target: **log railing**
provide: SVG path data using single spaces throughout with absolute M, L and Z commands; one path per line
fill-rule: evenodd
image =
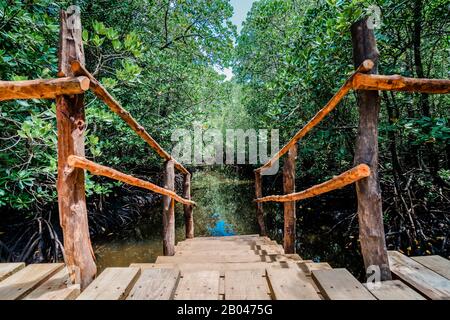
M 163 250 L 165 255 L 175 255 L 175 201 L 183 204 L 186 227 L 186 238 L 194 238 L 193 208 L 196 204 L 191 199 L 191 174 L 155 141 L 144 128 L 126 111 L 85 67 L 85 60 L 81 30 L 75 28 L 81 25 L 80 17 L 62 9 L 60 16 L 60 26 L 59 67 L 57 79 L 16 81 L 0 81 L 0 101 L 19 99 L 56 99 L 57 108 L 56 113 L 58 145 L 58 177 L 57 184 L 59 215 L 64 239 L 64 257 L 72 282 L 80 284 L 83 289 L 93 280 L 97 272 L 94 255 L 89 234 L 85 193 L 85 169 L 93 174 L 110 178 L 163 195 Z M 86 127 L 84 104 L 84 93 L 89 89 L 115 113 L 165 161 L 164 188 L 154 184 L 96 163 L 85 158 L 85 150 L 84 138 Z M 175 191 L 175 176 L 174 167 L 184 175 L 183 196 L 179 196 Z
M 284 246 L 286 253 L 295 253 L 295 226 L 296 222 L 295 201 L 311 198 L 346 186 L 371 176 L 371 169 L 366 163 L 358 164 L 353 168 L 323 183 L 314 186 L 300 192 L 295 192 L 295 160 L 297 156 L 297 143 L 327 116 L 351 90 L 382 90 L 443 94 L 450 92 L 450 80 L 436 79 L 421 79 L 409 78 L 397 75 L 388 76 L 384 75 L 368 74 L 374 67 L 374 62 L 370 60 L 365 60 L 350 77 L 346 80 L 344 84 L 322 109 L 302 128 L 275 154 L 263 165 L 255 170 L 255 193 L 256 213 L 261 235 L 266 235 L 267 231 L 264 221 L 263 202 L 282 202 L 284 206 Z M 270 168 L 285 154 L 289 154 L 283 166 L 283 187 L 284 195 L 263 196 L 262 180 L 265 171 Z M 361 135 L 367 128 L 362 127 L 361 123 L 358 131 Z

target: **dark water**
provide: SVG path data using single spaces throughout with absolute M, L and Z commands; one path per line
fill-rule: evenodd
M 236 175 L 219 173 L 210 171 L 195 172 L 192 179 L 192 197 L 198 205 L 194 210 L 195 236 L 226 236 L 240 234 L 254 234 L 258 232 L 256 222 L 254 218 L 255 212 L 252 202 L 253 186 L 253 181 L 241 179 Z M 158 255 L 162 255 L 162 236 L 161 232 L 162 222 L 160 218 L 163 205 L 158 204 L 149 210 L 148 214 L 157 215 L 160 219 L 141 219 L 131 230 L 124 230 L 117 234 L 112 234 L 108 237 L 94 242 L 94 249 L 99 270 L 114 266 L 127 266 L 131 263 L 150 263 L 155 261 Z M 176 208 L 176 236 L 178 242 L 184 239 L 183 207 L 177 203 Z
M 333 267 L 346 267 L 356 276 L 362 276 L 362 259 L 359 253 L 357 237 L 357 222 L 353 216 L 356 211 L 354 198 L 346 198 L 346 194 L 352 194 L 353 190 L 348 190 L 343 193 L 334 193 L 332 197 L 321 197 L 297 203 L 297 251 L 303 259 L 313 260 L 317 262 L 325 261 L 330 263 Z M 192 196 L 198 205 L 194 210 L 195 236 L 223 236 L 239 234 L 254 234 L 259 232 L 255 217 L 255 208 L 252 202 L 254 195 L 254 187 L 253 180 L 240 178 L 237 174 L 228 174 L 207 170 L 194 173 L 192 181 Z M 131 263 L 153 263 L 158 255 L 162 255 L 161 219 L 148 220 L 144 218 L 135 225 L 133 229 L 121 231 L 120 235 L 113 234 L 94 244 L 99 270 L 113 266 L 127 266 Z M 283 206 L 278 204 L 265 204 L 266 222 L 271 237 L 282 244 L 283 216 Z M 177 241 L 184 240 L 184 230 L 182 206 L 177 204 L 176 209 L 176 235 Z M 161 204 L 151 207 L 150 213 L 161 217 Z

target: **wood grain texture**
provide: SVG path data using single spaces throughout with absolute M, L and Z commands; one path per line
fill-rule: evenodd
M 52 275 L 64 267 L 64 264 L 60 263 L 56 263 L 52 264 L 35 264 L 29 265 L 0 282 L 0 300 L 14 300 L 21 299 L 37 287 Z
M 364 284 L 367 289 L 379 300 L 427 300 L 423 296 L 418 293 L 399 280 L 393 280 L 389 281 L 384 281 L 380 283 L 379 287 L 373 287 Z
M 81 293 L 77 300 L 121 300 L 125 299 L 137 280 L 140 274 L 140 268 L 107 268 Z
M 25 267 L 25 263 L 21 262 L 22 263 L 0 263 L 0 281 L 4 280 L 5 279 L 11 275 L 24 268 Z
M 450 279 L 450 260 L 444 258 L 440 256 L 434 255 L 432 256 L 424 256 L 412 257 L 412 259 L 426 267 L 431 270 L 443 276 L 448 279 Z
M 269 282 L 275 299 L 278 300 L 320 300 L 320 298 L 312 284 L 308 280 L 301 270 L 289 269 L 280 269 L 268 268 L 266 271 Z
M 378 169 L 379 163 L 378 128 L 380 108 L 380 100 L 378 91 L 368 91 L 358 90 L 357 99 L 359 118 L 358 130 L 354 158 L 354 165 L 364 163 L 370 167 L 370 175 L 356 182 L 356 188 L 358 203 L 359 236 L 364 263 L 366 271 L 369 267 L 378 266 L 381 272 L 381 280 L 391 280 L 384 230 L 382 206 L 382 198 L 379 180 Z M 363 60 L 370 59 L 375 63 L 370 73 L 374 74 L 378 73 L 378 58 L 379 54 L 373 29 L 368 29 L 367 16 L 351 25 L 351 30 L 354 66 L 357 67 Z
M 356 279 L 345 269 L 334 269 L 330 270 L 318 270 L 312 271 L 312 277 L 319 288 L 322 294 L 326 299 L 335 300 L 375 300 L 374 296 Z
M 220 275 L 219 271 L 190 271 L 184 273 L 182 278 L 180 279 L 179 284 L 176 290 L 175 300 L 219 300 L 219 281 Z
M 268 286 L 267 280 L 264 274 L 264 270 L 230 270 L 225 272 L 224 280 L 225 296 L 225 300 L 270 300 L 270 290 Z
M 254 200 L 257 202 L 288 202 L 292 201 L 301 200 L 312 197 L 338 189 L 342 188 L 348 185 L 368 177 L 371 171 L 369 167 L 365 164 L 361 164 L 323 183 L 319 184 L 300 192 L 284 195 L 268 196 Z
M 399 91 L 416 92 L 432 94 L 443 94 L 450 93 L 450 80 L 440 79 L 434 79 L 412 78 L 404 77 L 400 75 L 376 75 L 356 74 L 353 80 L 353 88 L 357 90 L 378 90 Z
M 67 77 L 55 79 L 43 79 L 19 81 L 0 81 L 0 101 L 16 99 L 54 99 L 59 95 L 68 95 L 81 94 L 89 89 L 89 78 L 82 76 L 78 77 Z
M 427 297 L 436 300 L 450 299 L 450 280 L 449 280 L 410 258 L 396 251 L 390 251 L 388 252 L 391 269 L 391 271 L 403 281 Z
M 290 202 L 283 202 L 284 216 L 284 229 L 283 246 L 286 253 L 292 254 L 296 252 L 296 217 L 295 200 Z M 283 170 L 283 190 L 284 194 L 290 194 L 295 193 L 295 161 L 297 157 L 297 145 L 294 145 L 289 151 L 284 163 Z
M 304 271 L 307 276 L 311 275 L 312 271 L 319 270 L 331 270 L 332 268 L 329 264 L 325 262 L 321 263 L 307 262 L 300 262 L 299 265 L 300 268 Z
M 37 288 L 25 297 L 24 300 L 74 300 L 80 293 L 80 284 L 71 284 L 70 279 L 69 273 L 67 269 L 68 268 L 64 268 L 52 276 Z
M 163 210 L 162 214 L 163 230 L 163 254 L 166 256 L 173 256 L 175 253 L 175 205 L 174 201 L 171 197 L 165 196 L 163 198 Z M 170 160 L 165 163 L 164 182 L 164 188 L 174 193 L 175 187 L 175 179 L 174 162 Z
M 178 269 L 166 268 L 146 268 L 140 272 L 141 274 L 130 293 L 127 300 L 169 300 L 173 299 L 178 281 L 180 276 L 180 272 Z
M 71 96 L 57 96 L 56 101 L 56 107 L 58 162 L 58 176 L 57 181 L 58 203 L 60 223 L 63 231 L 65 255 L 65 261 L 69 269 L 72 283 L 79 283 L 82 290 L 93 280 L 97 272 L 90 238 L 87 214 L 85 190 L 85 175 L 84 170 L 77 168 L 71 168 L 68 164 L 68 157 L 72 155 L 84 157 L 85 153 L 85 140 L 86 124 L 84 104 L 84 94 Z M 61 11 L 60 18 L 60 42 L 58 54 L 59 60 L 59 75 L 69 77 L 74 76 L 70 66 L 71 61 L 77 60 L 84 65 L 84 52 L 80 29 L 68 29 L 75 25 L 81 26 L 80 16 L 70 12 Z M 68 23 L 69 18 L 73 23 Z
M 175 193 L 174 191 L 165 189 L 154 184 L 131 176 L 123 173 L 111 168 L 98 164 L 87 159 L 86 158 L 72 155 L 73 156 L 69 156 L 67 162 L 70 167 L 84 169 L 89 171 L 94 175 L 98 175 L 103 176 L 126 183 L 131 185 L 149 190 L 159 194 L 165 195 L 170 197 L 183 204 L 195 205 L 195 203 L 191 201 L 184 199 Z

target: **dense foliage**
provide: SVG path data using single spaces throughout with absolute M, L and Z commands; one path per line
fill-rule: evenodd
M 450 63 L 448 52 L 449 44 L 450 20 L 447 1 L 358 1 L 335 1 L 261 0 L 254 4 L 238 40 L 235 68 L 238 81 L 243 84 L 244 103 L 258 126 L 280 128 L 285 142 L 327 102 L 353 70 L 351 36 L 349 30 L 352 23 L 366 14 L 366 9 L 375 4 L 381 8 L 381 26 L 375 30 L 379 53 L 379 74 L 396 74 L 420 78 L 448 78 Z M 439 252 L 448 247 L 450 183 L 449 177 L 450 153 L 449 96 L 384 92 L 382 96 L 382 110 L 380 121 L 380 151 L 381 179 L 384 195 L 384 210 L 390 244 L 416 253 Z M 353 158 L 358 114 L 354 95 L 349 95 L 331 115 L 316 130 L 300 143 L 297 174 L 306 185 L 311 185 L 350 168 Z
M 122 1 L 100 0 L 73 1 L 80 6 L 87 67 L 164 148 L 171 150 L 170 137 L 174 128 L 191 128 L 196 121 L 204 128 L 280 128 L 281 143 L 285 142 L 324 105 L 353 70 L 350 25 L 364 15 L 369 5 L 377 4 L 381 9 L 381 27 L 375 30 L 380 54 L 379 73 L 434 78 L 449 78 L 450 21 L 447 0 L 414 1 L 261 0 L 254 3 L 239 37 L 231 20 L 233 9 L 228 0 L 130 0 Z M 449 96 L 396 93 L 383 93 L 380 125 L 380 157 L 385 219 L 390 243 L 412 252 L 448 252 L 450 189 L 450 125 Z M 0 219 L 25 220 L 30 230 L 47 225 L 51 239 L 57 233 L 51 225 L 57 225 L 57 219 L 49 219 L 50 213 L 56 216 L 56 127 L 54 103 L 42 100 L 18 101 L 0 103 Z M 72 1 L 30 0 L 0 0 L 0 79 L 15 80 L 56 77 L 59 22 L 59 10 L 70 5 Z M 162 163 L 152 150 L 98 100 L 89 93 L 86 100 L 88 127 L 86 142 L 88 157 L 126 172 L 155 181 Z M 351 93 L 321 125 L 300 144 L 297 175 L 302 185 L 311 185 L 350 168 L 353 158 L 357 119 L 355 96 Z M 90 212 L 101 211 L 120 184 L 87 175 Z M 0 241 L 0 255 L 20 260 L 31 257 L 42 236 L 33 231 L 27 245 L 18 255 Z M 226 82 L 216 69 L 233 66 L 235 80 Z M 23 238 L 7 238 L 14 243 Z M 41 260 L 49 256 L 41 254 Z

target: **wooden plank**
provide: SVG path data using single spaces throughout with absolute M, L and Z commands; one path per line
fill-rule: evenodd
M 52 276 L 36 289 L 26 296 L 23 300 L 72 300 L 76 298 L 80 293 L 80 284 L 71 284 L 68 269 L 64 268 Z
M 437 255 L 432 255 L 434 256 L 428 256 L 412 257 L 412 259 L 444 277 L 448 279 L 450 279 L 450 260 L 449 260 Z
M 77 299 L 78 300 L 121 300 L 125 299 L 135 283 L 140 273 L 140 268 L 107 268 L 85 289 Z
M 299 265 L 300 268 L 304 271 L 307 276 L 311 275 L 312 271 L 317 270 L 328 270 L 332 269 L 330 265 L 328 263 L 324 262 L 325 263 L 304 262 L 300 262 Z
M 52 275 L 64 267 L 64 263 L 56 263 L 52 264 L 35 264 L 29 265 L 4 280 L 0 284 L 0 300 L 14 300 L 21 299 L 37 287 Z
M 449 280 L 408 257 L 396 251 L 389 251 L 388 254 L 391 271 L 402 280 L 417 290 L 430 299 L 450 299 L 450 280 Z
M 217 271 L 191 271 L 189 272 L 185 272 L 183 276 L 180 280 L 175 296 L 175 300 L 219 300 L 219 283 L 220 273 Z
M 248 249 L 234 249 L 228 250 L 230 249 L 217 250 L 219 249 L 213 250 L 201 250 L 203 251 L 181 249 L 181 250 L 176 251 L 175 256 L 199 256 L 210 255 L 215 256 L 219 255 L 224 256 L 238 256 L 242 255 L 246 256 L 251 255 L 258 255 L 256 256 L 265 255 L 269 253 L 266 251 L 259 251 Z M 272 251 L 271 254 L 279 254 Z
M 365 287 L 356 279 L 352 276 L 348 270 L 341 268 L 337 269 L 325 270 L 318 270 L 312 271 L 312 277 L 321 291 L 322 295 L 326 298 L 332 300 L 376 300 Z
M 266 270 L 268 279 L 275 299 L 278 300 L 320 300 L 320 298 L 312 284 L 307 279 L 300 269 L 297 270 L 293 269 L 281 269 L 267 268 Z
M 130 293 L 127 300 L 169 300 L 173 299 L 176 286 L 180 277 L 180 271 L 177 269 L 160 268 L 162 269 L 149 268 L 142 271 L 140 276 Z
M 270 296 L 269 294 L 270 290 L 263 270 L 234 270 L 234 271 L 225 271 L 225 279 L 224 283 L 225 287 L 225 300 L 270 300 Z
M 205 255 L 185 256 L 159 256 L 156 261 L 157 264 L 162 263 L 170 263 L 174 264 L 185 263 L 239 263 L 262 262 L 289 261 L 299 261 L 299 256 L 292 256 L 276 254 L 262 255 L 220 255 L 211 255 L 203 254 Z
M 0 263 L 0 281 L 4 280 L 5 279 L 11 275 L 24 268 L 25 267 L 25 263 L 21 262 L 22 263 Z
M 194 225 L 193 210 L 193 206 L 188 205 L 184 205 L 183 208 L 184 212 L 185 224 L 185 237 L 189 239 L 195 238 L 194 237 Z M 191 174 L 187 172 L 184 176 L 183 181 L 183 197 L 186 199 L 191 200 Z
M 161 269 L 162 268 L 166 268 L 170 269 L 172 268 L 176 268 L 176 265 L 174 264 L 164 264 L 146 263 L 133 263 L 128 267 L 144 269 L 155 268 Z
M 394 280 L 392 281 L 385 281 L 381 282 L 379 287 L 374 287 L 372 288 L 366 284 L 363 285 L 379 300 L 426 300 L 424 297 L 415 291 L 399 280 Z

